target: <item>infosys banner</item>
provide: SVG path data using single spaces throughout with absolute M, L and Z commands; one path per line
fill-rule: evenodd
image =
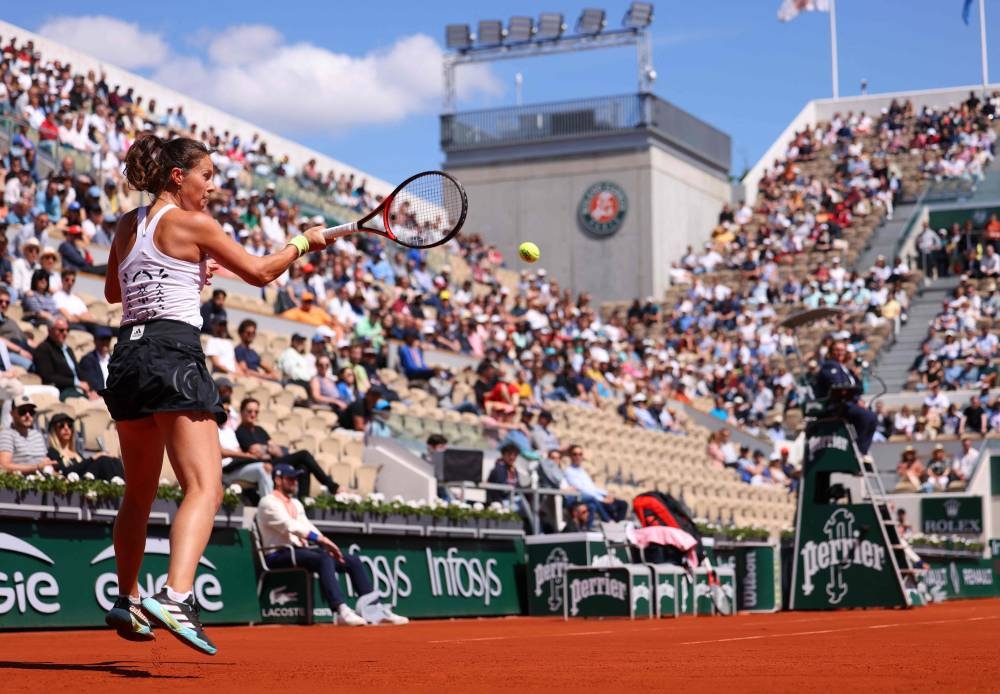
M 46 522 L 8 520 L 0 522 L 0 629 L 102 626 L 104 614 L 118 594 L 111 524 Z M 194 587 L 204 623 L 247 623 L 259 620 L 250 538 L 246 530 L 216 529 L 204 554 L 199 561 Z M 141 593 L 145 596 L 160 590 L 166 581 L 169 552 L 168 528 L 151 527 L 139 580 Z
M 335 539 L 344 552 L 359 556 L 371 576 L 375 590 L 382 601 L 407 617 L 448 617 L 522 614 L 523 592 L 524 549 L 522 540 L 483 540 L 459 538 L 336 534 Z M 266 577 L 260 594 L 260 615 L 265 622 L 302 622 L 306 607 L 305 574 L 277 573 Z M 332 615 L 320 592 L 318 581 L 313 582 L 314 620 L 318 622 L 331 621 Z M 339 574 L 341 585 L 352 599 L 356 596 L 346 577 Z

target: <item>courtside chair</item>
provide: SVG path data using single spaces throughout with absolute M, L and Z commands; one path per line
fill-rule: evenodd
M 258 520 L 255 514 L 251 529 L 252 542 L 254 550 L 255 568 L 258 576 L 257 585 L 257 595 L 259 600 L 265 575 L 272 574 L 304 574 L 305 594 L 305 625 L 313 625 L 313 573 L 305 568 L 297 566 L 296 553 L 296 547 L 292 544 L 263 547 L 261 540 L 261 533 Z M 267 564 L 266 554 L 285 548 L 290 549 L 293 567 L 281 568 L 272 568 Z

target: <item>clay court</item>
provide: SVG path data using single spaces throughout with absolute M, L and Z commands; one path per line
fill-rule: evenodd
M 85 692 L 146 691 L 254 692 L 259 691 L 483 691 L 657 690 L 687 686 L 699 691 L 996 691 L 1000 677 L 1000 599 L 945 603 L 920 609 L 762 615 L 631 622 L 617 619 L 565 621 L 553 618 L 506 618 L 416 622 L 406 627 L 350 628 L 280 626 L 213 628 L 210 633 L 221 650 L 216 658 L 198 655 L 164 634 L 153 644 L 129 644 L 104 631 L 6 633 L 0 636 L 1 666 L 4 692 L 36 692 L 72 689 Z

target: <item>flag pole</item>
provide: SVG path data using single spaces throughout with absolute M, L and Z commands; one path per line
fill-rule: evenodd
M 979 10 L 980 32 L 982 70 L 983 95 L 987 93 L 989 81 L 988 69 L 986 25 L 985 18 L 985 0 L 979 0 Z
M 834 99 L 839 98 L 839 85 L 838 62 L 837 40 L 836 25 L 836 0 L 830 0 L 830 13 L 831 52 L 832 74 L 832 94 Z M 983 0 L 980 0 L 980 7 L 981 17 L 983 12 L 982 5 Z

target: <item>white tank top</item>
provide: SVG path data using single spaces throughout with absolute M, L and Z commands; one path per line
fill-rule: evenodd
M 138 208 L 136 239 L 130 253 L 119 263 L 119 278 L 123 307 L 122 326 L 154 320 L 166 319 L 184 322 L 200 329 L 203 321 L 200 311 L 200 293 L 205 281 L 205 261 L 194 263 L 177 259 L 164 253 L 157 248 L 154 239 L 156 228 L 163 214 L 176 206 L 168 203 L 151 219 L 147 220 L 148 207 Z

